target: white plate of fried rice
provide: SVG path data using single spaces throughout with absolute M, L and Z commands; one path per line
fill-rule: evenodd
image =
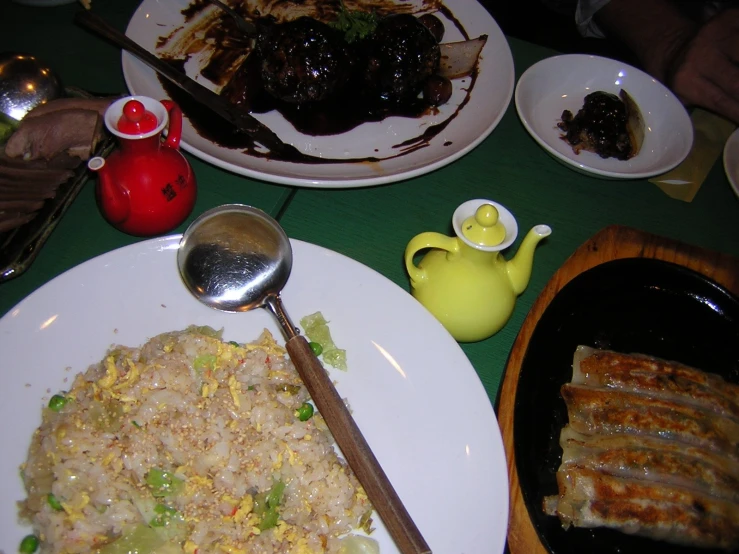
M 139 242 L 83 263 L 41 287 L 0 319 L 0 348 L 4 364 L 0 406 L 2 455 L 0 459 L 0 553 L 14 554 L 27 534 L 43 535 L 39 553 L 95 552 L 108 542 L 107 552 L 118 537 L 157 530 L 158 545 L 138 552 L 230 553 L 279 551 L 297 554 L 338 551 L 345 533 L 364 535 L 357 522 L 366 524 L 367 502 L 353 476 L 343 466 L 317 413 L 305 421 L 297 419 L 298 408 L 309 401 L 288 361 L 282 360 L 280 330 L 265 310 L 233 315 L 211 310 L 194 299 L 180 282 L 175 260 L 179 235 Z M 340 254 L 300 241 L 292 241 L 295 265 L 282 297 L 294 320 L 319 311 L 327 318 L 335 344 L 346 350 L 348 371 L 328 368 L 341 396 L 347 399 L 358 425 L 434 553 L 502 553 L 505 545 L 508 514 L 508 480 L 502 440 L 492 405 L 475 371 L 457 343 L 431 315 L 405 291 L 375 271 Z M 398 552 L 377 514 L 372 513 L 372 534 L 383 554 Z M 191 325 L 222 330 L 222 340 L 192 329 Z M 33 514 L 36 529 L 19 520 L 19 500 L 26 514 Z M 66 400 L 56 411 L 48 408 L 54 394 Z M 171 533 L 169 547 L 160 547 L 162 533 Z M 32 492 L 28 496 L 19 474 L 23 473 Z M 278 508 L 270 503 L 278 488 Z

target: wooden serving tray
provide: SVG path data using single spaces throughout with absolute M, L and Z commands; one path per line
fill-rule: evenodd
M 678 264 L 702 274 L 716 282 L 735 294 L 739 296 L 739 258 L 719 253 L 622 226 L 609 226 L 600 231 L 578 248 L 549 281 L 533 305 L 524 322 L 513 346 L 508 360 L 500 396 L 498 416 L 506 452 L 510 487 L 510 507 L 508 545 L 511 554 L 547 554 L 548 550 L 543 546 L 531 521 L 521 492 L 515 459 L 514 442 L 514 408 L 521 366 L 531 337 L 540 318 L 552 300 L 565 285 L 581 273 L 603 263 L 622 258 L 650 258 Z

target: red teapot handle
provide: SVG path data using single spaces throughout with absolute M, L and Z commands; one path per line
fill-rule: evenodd
M 167 111 L 169 116 L 169 121 L 167 137 L 164 141 L 164 145 L 172 148 L 178 150 L 181 138 L 182 130 L 182 112 L 179 106 L 171 100 L 162 100 L 160 101 Z

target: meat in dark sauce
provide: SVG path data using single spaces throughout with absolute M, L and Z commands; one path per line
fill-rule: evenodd
M 348 131 L 365 122 L 380 121 L 391 116 L 416 118 L 428 113 L 442 102 L 443 94 L 430 101 L 419 95 L 438 67 L 440 56 L 438 43 L 427 27 L 411 14 L 388 16 L 381 19 L 375 32 L 368 38 L 352 43 L 345 42 L 327 25 L 306 17 L 287 23 L 267 27 L 267 31 L 258 38 L 256 48 L 221 93 L 231 102 L 257 114 L 277 110 L 301 133 L 314 136 L 334 135 Z
M 372 103 L 414 103 L 428 79 L 438 70 L 440 58 L 439 43 L 427 26 L 411 14 L 398 14 L 383 18 L 372 35 L 359 43 L 357 51 L 360 62 L 359 75 L 359 87 L 356 92 L 361 93 L 361 101 Z
M 340 32 L 324 23 L 310 17 L 302 17 L 296 20 L 280 24 L 267 23 L 261 26 L 261 32 L 257 38 L 255 55 L 259 57 L 262 85 L 265 91 L 276 99 L 289 103 L 302 104 L 327 100 L 341 93 L 351 77 L 353 65 L 353 59 Z
M 327 25 L 307 17 L 285 24 L 275 25 L 268 21 L 257 22 L 263 28 L 273 26 L 257 40 L 257 45 L 220 93 L 230 101 L 256 114 L 276 110 L 301 133 L 314 136 L 341 134 L 366 122 L 376 122 L 392 116 L 418 118 L 436 110 L 436 106 L 447 101 L 451 93 L 451 82 L 429 79 L 438 67 L 441 21 L 429 14 L 422 19 L 406 14 L 385 16 L 379 23 L 380 33 L 352 45 L 344 43 L 337 49 L 336 35 Z M 302 163 L 342 163 L 379 160 L 373 157 L 335 160 L 305 156 L 300 159 L 289 159 L 274 153 L 265 154 L 259 151 L 251 140 L 224 121 L 214 121 L 166 81 L 160 79 L 168 94 L 183 107 L 183 111 L 201 136 L 228 148 L 241 148 L 252 155 Z M 425 128 L 424 133 L 395 146 L 400 156 L 426 146 L 430 140 L 445 128 L 468 101 L 476 76 L 474 71 L 469 77 L 468 94 L 454 114 L 439 124 Z M 395 46 L 404 51 L 402 63 L 380 46 L 379 41 L 390 42 L 395 32 Z M 234 56 L 217 52 L 203 74 L 218 74 L 213 59 L 231 63 Z M 445 8 L 444 13 L 467 38 L 461 26 Z M 233 28 L 224 19 L 226 32 L 233 36 Z M 432 83 L 431 92 L 422 94 L 426 82 Z M 282 44 L 274 49 L 275 43 L 267 40 L 268 35 Z M 366 70 L 371 60 L 374 64 L 371 70 Z M 366 86 L 373 77 L 372 88 Z M 226 38 L 223 42 L 235 42 Z

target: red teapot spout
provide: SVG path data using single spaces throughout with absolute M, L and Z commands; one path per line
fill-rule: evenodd
M 118 225 L 124 223 L 128 218 L 131 211 L 130 200 L 127 189 L 118 184 L 110 167 L 106 165 L 104 157 L 94 157 L 88 161 L 88 168 L 97 173 L 98 179 L 98 186 L 96 189 L 96 194 L 99 207 L 105 218 L 114 225 Z

